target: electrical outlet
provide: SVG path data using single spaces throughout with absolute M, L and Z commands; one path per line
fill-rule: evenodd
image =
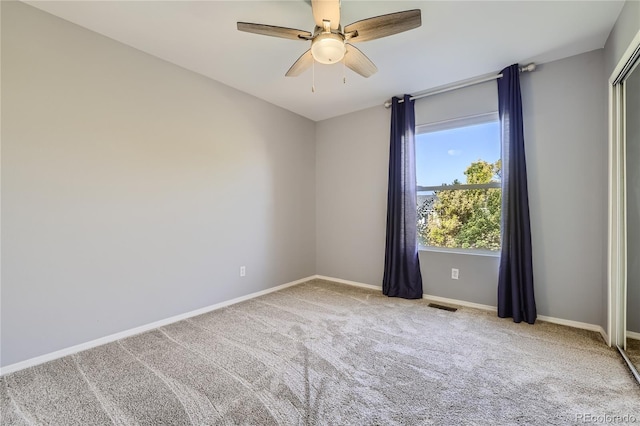
M 240 266 L 240 277 L 242 277 L 246 276 L 246 267 L 244 266 Z
M 451 273 L 451 278 L 457 280 L 459 279 L 459 269 L 455 268 L 452 268 Z

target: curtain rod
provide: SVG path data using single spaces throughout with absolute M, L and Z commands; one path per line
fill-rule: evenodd
M 413 100 L 434 95 L 451 91 L 467 87 L 496 79 L 502 78 L 502 74 L 474 78 L 469 80 L 465 80 L 452 86 L 443 87 L 439 89 L 437 88 L 419 95 L 412 96 L 409 100 Z M 519 67 L 519 72 L 533 72 L 536 68 L 536 63 L 530 63 L 530 64 Z M 384 103 L 385 108 L 389 108 L 392 104 L 390 100 Z M 404 102 L 404 98 L 397 101 L 400 103 Z

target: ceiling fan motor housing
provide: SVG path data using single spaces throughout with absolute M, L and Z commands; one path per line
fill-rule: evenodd
M 318 62 L 324 64 L 332 64 L 340 61 L 344 57 L 346 50 L 344 39 L 341 34 L 331 33 L 321 33 L 314 38 L 312 42 L 311 51 L 313 58 Z

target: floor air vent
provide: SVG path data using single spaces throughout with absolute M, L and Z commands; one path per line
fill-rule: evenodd
M 448 311 L 453 312 L 457 311 L 457 308 L 455 308 L 448 306 L 433 303 L 429 303 L 428 306 L 430 307 Z

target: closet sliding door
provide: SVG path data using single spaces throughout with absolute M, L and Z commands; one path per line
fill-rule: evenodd
M 610 79 L 611 134 L 610 149 L 610 187 L 609 244 L 610 323 L 610 336 L 612 345 L 616 345 L 636 378 L 640 383 L 640 166 L 640 33 L 637 34 Z

